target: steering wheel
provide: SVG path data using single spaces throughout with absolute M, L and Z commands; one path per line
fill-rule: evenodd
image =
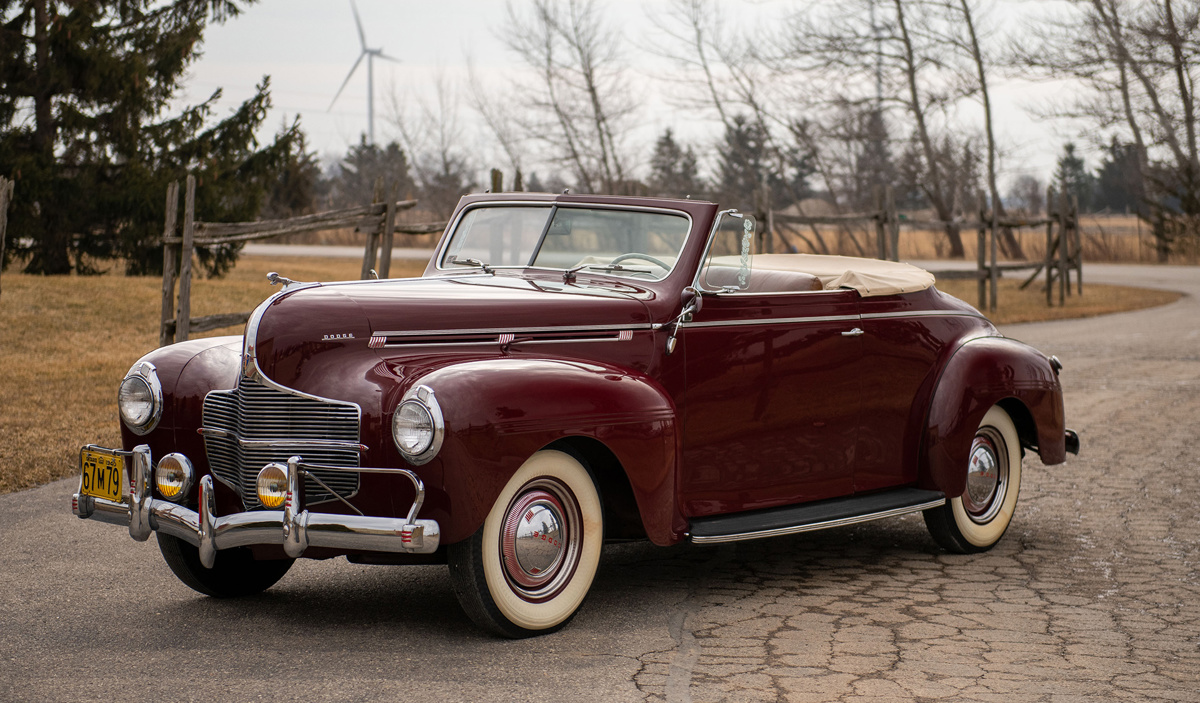
M 620 255 L 609 262 L 611 266 L 628 259 L 636 259 L 645 261 L 656 265 L 667 271 L 672 268 L 660 260 L 646 254 L 635 252 Z

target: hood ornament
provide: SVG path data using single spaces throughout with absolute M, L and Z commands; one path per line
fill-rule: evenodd
M 287 290 L 293 286 L 300 285 L 300 283 L 281 275 L 273 271 L 267 274 L 267 278 L 271 286 L 279 284 L 283 285 L 282 290 Z

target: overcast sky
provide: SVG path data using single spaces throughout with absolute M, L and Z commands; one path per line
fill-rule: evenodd
M 312 149 L 326 157 L 338 157 L 367 130 L 367 74 L 364 61 L 330 111 L 331 101 L 361 51 L 349 0 L 262 0 L 234 20 L 207 28 L 201 59 L 192 66 L 181 100 L 197 103 L 221 86 L 225 96 L 218 111 L 221 115 L 251 95 L 262 75 L 271 75 L 273 107 L 263 138 L 269 138 L 283 120 L 299 115 Z M 399 59 L 399 64 L 375 61 L 376 141 L 383 144 L 397 136 L 388 119 L 390 94 L 407 101 L 432 99 L 434 78 L 440 70 L 452 81 L 466 79 L 468 57 L 484 80 L 499 83 L 521 67 L 496 36 L 495 29 L 503 25 L 506 4 L 500 0 L 356 0 L 368 45 Z M 1003 81 L 995 90 L 998 141 L 1005 150 L 1004 181 L 1024 172 L 1047 179 L 1063 143 L 1072 136 L 1070 125 L 1052 125 L 1030 119 L 1023 107 L 1062 88 Z M 696 145 L 702 157 L 718 137 L 717 123 L 665 108 L 652 97 L 659 90 L 650 75 L 669 68 L 637 51 L 638 83 L 647 94 L 637 142 L 644 143 L 646 160 L 654 138 L 667 127 Z M 666 8 L 662 0 L 604 0 L 605 12 L 618 22 L 634 46 L 655 39 L 644 9 Z M 756 16 L 774 16 L 792 4 L 780 1 L 721 0 L 726 16 L 747 21 Z M 467 145 L 479 155 L 480 167 L 503 166 L 480 131 L 480 143 Z M 974 104 L 964 104 L 959 118 L 968 124 L 982 124 Z M 463 106 L 464 119 L 471 117 L 469 107 Z

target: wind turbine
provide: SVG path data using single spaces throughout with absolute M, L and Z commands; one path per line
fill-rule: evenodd
M 399 59 L 384 54 L 382 48 L 368 48 L 362 24 L 354 0 L 350 1 L 355 20 L 360 41 L 361 52 L 332 101 L 329 108 L 330 111 L 344 89 L 365 57 L 367 58 L 367 72 L 368 90 L 367 101 L 368 123 L 368 143 L 374 145 L 375 141 L 374 136 L 373 59 L 378 58 L 396 63 L 400 63 Z

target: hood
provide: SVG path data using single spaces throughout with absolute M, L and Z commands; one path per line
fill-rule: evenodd
M 448 339 L 465 340 L 477 337 L 496 338 L 499 334 L 601 327 L 624 328 L 648 325 L 652 321 L 644 301 L 653 295 L 646 289 L 610 283 L 602 286 L 505 276 L 474 275 L 466 276 L 341 283 L 306 287 L 277 297 L 264 309 L 257 326 L 256 351 L 260 370 L 276 382 L 293 387 L 305 367 L 324 366 L 340 354 L 400 342 L 407 343 Z

